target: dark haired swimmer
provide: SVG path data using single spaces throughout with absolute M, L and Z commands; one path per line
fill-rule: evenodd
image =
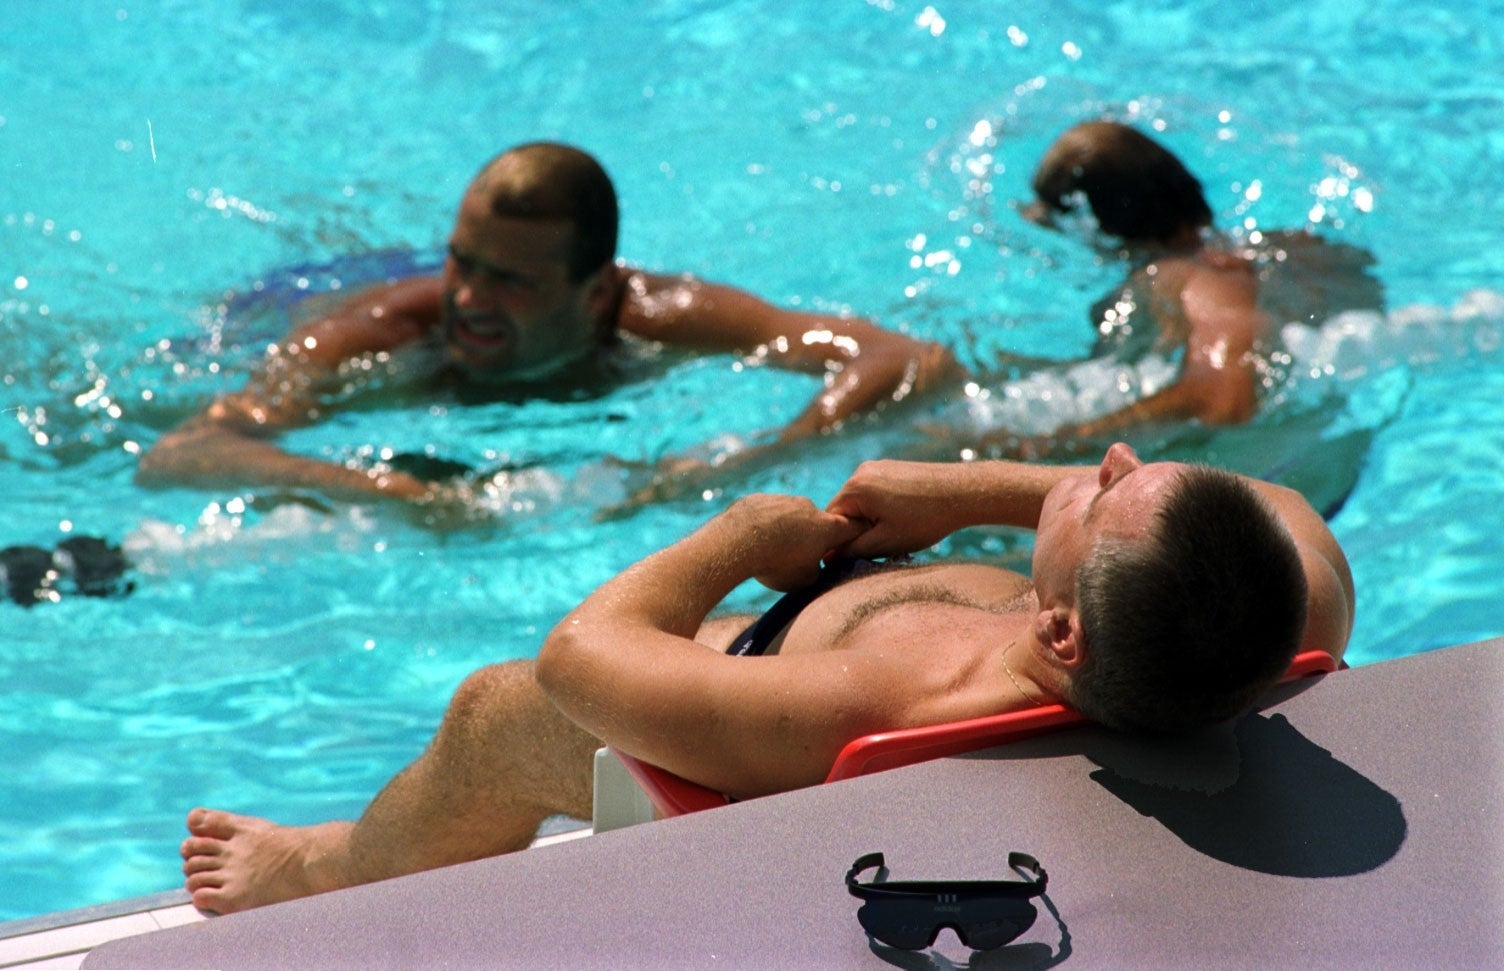
M 949 354 L 937 345 L 916 342 L 861 319 L 782 310 L 735 289 L 682 276 L 667 276 L 631 269 L 614 262 L 619 217 L 614 187 L 597 161 L 577 148 L 538 142 L 506 151 L 480 170 L 461 199 L 441 276 L 409 279 L 370 289 L 297 329 L 271 350 L 261 370 L 243 390 L 224 397 L 159 440 L 140 462 L 136 481 L 149 486 L 286 486 L 312 489 L 340 499 L 388 498 L 424 503 L 445 497 L 445 486 L 393 468 L 355 468 L 287 452 L 274 442 L 278 433 L 325 419 L 332 395 L 364 369 L 349 366 L 411 349 L 436 348 L 438 376 L 451 382 L 539 387 L 576 380 L 626 338 L 704 353 L 756 353 L 775 366 L 822 374 L 826 380 L 812 402 L 761 450 L 833 430 L 852 417 L 930 388 L 955 368 Z M 705 472 L 709 463 L 680 460 L 664 463 L 667 472 Z M 759 451 L 753 447 L 729 458 L 732 464 L 749 461 Z
M 1032 179 L 1035 201 L 1024 209 L 1026 217 L 1046 225 L 1086 204 L 1101 233 L 1116 240 L 1132 268 L 1125 284 L 1093 309 L 1093 324 L 1099 335 L 1093 358 L 1112 356 L 1135 361 L 1149 352 L 1180 353 L 1179 372 L 1172 381 L 1128 405 L 1022 444 L 1027 455 L 1079 438 L 1108 439 L 1138 425 L 1193 420 L 1212 426 L 1242 424 L 1259 411 L 1263 367 L 1277 341 L 1279 328 L 1290 322 L 1320 323 L 1342 309 L 1382 310 L 1382 287 L 1367 271 L 1373 258 L 1351 246 L 1326 242 L 1306 232 L 1266 232 L 1238 245 L 1216 233 L 1200 183 L 1171 151 L 1137 130 L 1112 121 L 1090 121 L 1068 129 L 1047 149 Z M 1017 444 L 1017 437 L 1004 432 L 990 435 L 982 445 Z
M 1174 731 L 1237 715 L 1279 677 L 1298 648 L 1342 655 L 1352 624 L 1353 585 L 1343 554 L 1318 514 L 1293 491 L 1203 467 L 1141 462 L 1128 447 L 1115 444 L 1097 466 L 1067 467 L 998 462 L 942 464 L 879 462 L 862 465 L 824 511 L 795 497 L 759 495 L 742 499 L 688 537 L 632 566 L 598 589 L 549 634 L 537 660 L 484 667 L 460 684 L 429 747 L 375 797 L 358 821 L 292 827 L 215 810 L 193 809 L 181 850 L 187 890 L 201 910 L 223 913 L 521 849 L 549 814 L 591 815 L 592 754 L 602 742 L 741 799 L 817 784 L 847 741 L 873 732 L 941 723 L 1063 701 L 1112 726 L 1154 732 Z M 855 572 L 780 616 L 781 631 L 752 630 L 764 656 L 739 658 L 726 652 L 750 618 L 708 617 L 721 600 L 750 577 L 782 591 L 817 583 L 826 556 L 881 557 L 917 551 L 962 528 L 984 523 L 1037 529 L 1032 578 L 981 563 L 950 562 Z

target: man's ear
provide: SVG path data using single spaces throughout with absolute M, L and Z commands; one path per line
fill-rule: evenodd
M 1069 671 L 1080 667 L 1085 658 L 1085 640 L 1078 612 L 1073 608 L 1056 606 L 1042 610 L 1036 615 L 1035 635 L 1047 658 L 1054 664 Z
M 599 321 L 610 312 L 616 294 L 618 278 L 617 269 L 614 261 L 608 261 L 583 283 L 584 288 L 585 306 L 592 319 Z M 615 320 L 609 322 L 609 328 L 614 328 Z

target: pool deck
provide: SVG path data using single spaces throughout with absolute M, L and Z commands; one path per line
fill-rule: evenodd
M 0 923 L 0 969 L 11 971 L 50 969 L 79 969 L 89 951 L 101 944 L 210 919 L 191 906 L 186 890 L 173 890 L 160 893 L 26 919 Z M 591 835 L 586 826 L 539 837 L 533 844 L 535 848 Z
M 1277 692 L 1261 710 L 1193 749 L 1169 752 L 1087 727 L 871 776 L 210 920 L 171 898 L 138 914 L 122 915 L 56 928 L 0 941 L 0 966 L 121 968 L 420 967 L 1047 967 L 1067 961 L 1079 968 L 1459 968 L 1504 966 L 1504 846 L 1497 837 L 1504 812 L 1504 638 L 1343 671 Z M 1017 942 L 974 956 L 946 930 L 930 952 L 899 952 L 868 941 L 841 880 L 856 855 L 881 849 L 895 879 L 996 878 L 1010 849 L 1033 852 L 1051 874 L 1039 919 Z
M 0 966 L 6 969 L 78 969 L 90 949 L 109 941 L 148 933 L 206 919 L 190 905 L 185 891 L 172 891 L 154 895 L 0 924 Z

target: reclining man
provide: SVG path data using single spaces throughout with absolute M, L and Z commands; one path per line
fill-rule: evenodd
M 245 389 L 223 397 L 160 439 L 141 460 L 136 480 L 145 486 L 275 486 L 313 489 L 333 498 L 360 500 L 379 497 L 425 503 L 450 497 L 441 484 L 392 467 L 354 467 L 287 453 L 272 440 L 280 432 L 320 421 L 356 387 L 401 377 L 462 386 L 506 385 L 510 391 L 556 392 L 611 380 L 610 362 L 630 341 L 647 341 L 701 353 L 758 353 L 772 365 L 823 374 L 825 384 L 806 408 L 765 444 L 730 457 L 741 464 L 782 444 L 834 429 L 851 417 L 929 387 L 956 368 L 947 350 L 886 331 L 865 320 L 782 310 L 741 291 L 683 276 L 651 274 L 615 263 L 619 211 L 612 182 L 595 159 L 575 147 L 535 142 L 506 151 L 480 170 L 462 197 L 441 276 L 417 277 L 371 288 L 296 329 L 276 347 Z M 665 461 L 662 479 L 684 488 L 709 462 L 683 459 Z
M 559 813 L 589 818 L 593 751 L 603 743 L 741 799 L 819 783 L 845 742 L 871 732 L 941 723 L 1063 700 L 1107 724 L 1131 730 L 1170 731 L 1233 717 L 1251 705 L 1284 672 L 1296 650 L 1320 649 L 1340 658 L 1353 624 L 1353 587 L 1344 556 L 1319 515 L 1295 492 L 1200 466 L 1143 463 L 1120 443 L 1095 467 L 880 462 L 863 464 L 823 512 L 801 498 L 762 495 L 744 498 L 687 538 L 633 565 L 590 596 L 550 633 L 536 661 L 485 667 L 461 683 L 429 748 L 380 792 L 358 821 L 291 827 L 219 811 L 192 809 L 182 850 L 187 889 L 201 910 L 222 913 L 520 849 L 545 817 Z M 960 528 L 984 523 L 1036 528 L 1032 578 L 973 562 L 855 567 L 831 557 L 878 558 L 922 549 Z M 773 621 L 737 634 L 747 618 L 706 619 L 718 602 L 749 577 L 780 590 L 809 589 L 803 609 L 774 606 Z

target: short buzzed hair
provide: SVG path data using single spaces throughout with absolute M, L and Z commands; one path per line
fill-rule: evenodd
M 1092 121 L 1070 128 L 1050 147 L 1035 173 L 1031 184 L 1038 199 L 1057 212 L 1071 211 L 1071 195 L 1084 194 L 1102 231 L 1130 242 L 1166 242 L 1186 227 L 1198 229 L 1211 225 L 1212 215 L 1199 182 L 1170 151 L 1133 128 L 1111 121 Z
M 1225 720 L 1246 711 L 1287 670 L 1301 640 L 1306 620 L 1307 586 L 1303 567 L 1293 539 L 1271 507 L 1245 482 L 1233 474 L 1203 466 L 1190 466 L 1180 475 L 1156 517 L 1155 528 L 1147 541 L 1131 543 L 1114 538 L 1103 539 L 1077 574 L 1077 601 L 1087 654 L 1066 691 L 1073 706 L 1111 728 L 1162 733 L 1186 730 Z
M 616 193 L 608 175 L 592 155 L 571 146 L 550 142 L 533 142 L 510 148 L 482 167 L 467 191 L 481 193 L 492 214 L 500 218 L 568 221 L 575 229 L 568 266 L 571 282 L 580 283 L 616 257 L 619 215 Z

